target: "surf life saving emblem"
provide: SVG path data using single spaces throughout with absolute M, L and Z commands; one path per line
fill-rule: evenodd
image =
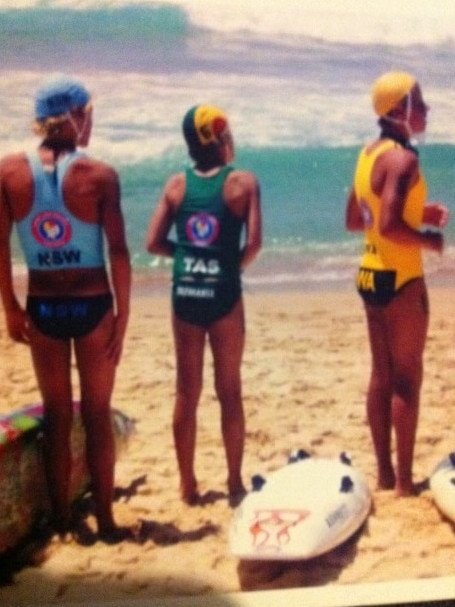
M 360 204 L 360 208 L 365 227 L 368 228 L 372 228 L 374 221 L 372 212 L 368 204 L 363 200 L 361 200 Z
M 216 217 L 207 213 L 200 212 L 190 217 L 186 226 L 186 233 L 189 240 L 196 246 L 209 246 L 217 239 L 219 231 L 219 223 Z
M 33 235 L 36 241 L 43 246 L 50 248 L 56 248 L 67 244 L 71 238 L 72 233 L 70 223 L 66 217 L 56 212 L 49 211 L 38 214 L 33 221 L 32 228 Z
M 256 511 L 254 520 L 249 529 L 254 547 L 257 551 L 279 552 L 282 546 L 286 545 L 290 542 L 292 531 L 296 526 L 307 518 L 311 513 L 305 510 L 285 509 L 262 509 Z

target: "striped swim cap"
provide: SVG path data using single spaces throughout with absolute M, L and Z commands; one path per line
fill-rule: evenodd
M 39 120 L 43 120 L 50 117 L 54 117 L 63 115 L 75 108 L 79 107 L 83 107 L 90 101 L 90 95 L 85 87 L 78 81 L 69 77 L 64 76 L 60 76 L 50 80 L 43 84 L 37 92 L 35 99 L 35 117 Z
M 376 80 L 372 88 L 372 101 L 374 109 L 377 115 L 381 117 L 386 115 L 400 103 L 410 92 L 413 87 L 417 82 L 415 78 L 409 73 L 397 71 L 392 71 L 384 74 Z
M 210 144 L 219 142 L 220 136 L 226 129 L 228 125 L 227 117 L 225 113 L 215 106 L 203 105 L 197 105 L 188 110 L 183 120 L 183 132 L 185 140 L 190 148 L 194 148 L 206 146 Z

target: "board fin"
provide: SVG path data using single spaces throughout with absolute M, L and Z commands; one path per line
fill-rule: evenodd
M 258 474 L 257 474 L 253 476 L 251 480 L 252 484 L 252 490 L 257 492 L 261 490 L 262 488 L 266 483 L 266 479 L 260 475 Z
M 352 463 L 351 457 L 345 452 L 341 452 L 340 456 L 340 460 L 342 463 L 350 466 Z
M 354 483 L 351 478 L 350 476 L 343 476 L 341 482 L 340 492 L 343 493 L 347 493 L 352 492 L 354 487 Z
M 300 450 L 294 451 L 292 452 L 288 459 L 288 463 L 290 464 L 307 459 L 311 457 L 310 453 L 303 449 L 298 449 Z

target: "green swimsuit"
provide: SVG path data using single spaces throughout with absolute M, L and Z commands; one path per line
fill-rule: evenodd
M 190 168 L 186 173 L 186 193 L 175 219 L 177 238 L 174 260 L 172 298 L 174 311 L 179 319 L 196 325 L 207 326 L 223 317 L 230 312 L 241 296 L 240 261 L 240 240 L 243 221 L 234 215 L 226 205 L 223 198 L 223 186 L 228 175 L 234 168 L 224 166 L 214 177 L 200 177 Z

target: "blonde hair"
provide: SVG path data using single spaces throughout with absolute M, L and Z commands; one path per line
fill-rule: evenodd
M 63 115 L 56 117 L 51 117 L 41 120 L 35 120 L 31 125 L 33 133 L 41 137 L 45 138 L 52 137 L 58 134 L 61 125 L 68 120 L 67 115 Z
M 65 123 L 68 119 L 69 113 L 65 113 L 58 116 L 53 116 L 42 119 L 35 119 L 31 124 L 32 132 L 42 138 L 52 138 L 58 135 L 60 130 L 61 125 Z M 90 99 L 83 107 L 75 107 L 74 110 L 80 110 L 85 114 L 92 110 L 92 103 Z

